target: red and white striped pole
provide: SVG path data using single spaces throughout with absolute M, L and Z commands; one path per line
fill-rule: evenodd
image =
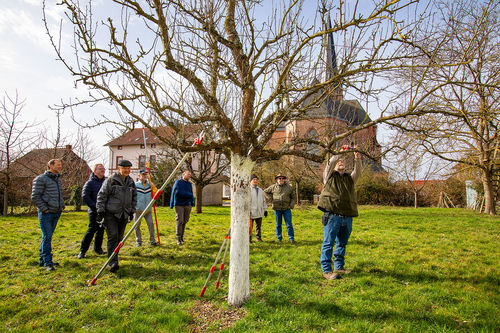
M 151 189 L 152 191 L 152 185 L 150 168 L 150 164 L 148 160 L 148 154 L 146 136 L 144 126 L 142 129 L 143 133 L 144 143 L 145 149 L 146 163 L 148 174 L 149 181 Z M 155 204 L 153 202 L 153 210 L 156 228 L 157 235 L 158 241 L 158 246 L 161 247 L 161 245 L 159 231 Z M 151 192 L 152 198 L 154 198 L 153 192 Z
M 147 211 L 162 194 L 164 189 L 167 185 L 172 179 L 177 171 L 187 158 L 190 153 L 186 153 L 166 180 L 156 193 L 145 209 L 141 214 L 135 221 L 133 225 L 115 249 L 112 254 L 101 268 L 97 274 L 91 281 L 88 286 L 93 286 L 111 260 L 117 255 L 130 235 L 135 229 L 138 223 L 143 217 Z M 200 145 L 203 141 L 203 131 L 194 141 L 193 145 Z
M 210 269 L 209 274 L 204 285 L 200 294 L 200 297 L 203 297 L 211 277 L 214 272 L 219 258 L 223 248 L 226 243 L 226 240 L 229 244 L 228 236 L 230 233 L 230 228 L 218 252 L 215 260 L 213 265 L 212 265 Z M 223 267 L 223 265 L 221 265 L 221 270 Z M 227 247 L 226 250 L 227 252 Z

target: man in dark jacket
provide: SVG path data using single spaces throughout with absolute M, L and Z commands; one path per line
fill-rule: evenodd
M 271 185 L 264 191 L 270 198 L 272 202 L 272 209 L 274 210 L 276 222 L 276 235 L 279 242 L 282 242 L 282 221 L 284 218 L 290 243 L 295 243 L 291 209 L 293 209 L 295 204 L 295 195 L 292 187 L 286 181 L 286 176 L 280 174 L 275 176 L 276 184 Z
M 89 179 L 85 184 L 82 191 L 83 201 L 88 205 L 88 211 L 89 225 L 81 243 L 80 251 L 78 255 L 78 259 L 83 259 L 95 234 L 94 247 L 94 252 L 100 255 L 105 253 L 102 248 L 104 229 L 96 220 L 97 214 L 96 203 L 97 199 L 97 195 L 105 179 L 104 175 L 105 173 L 105 168 L 103 164 L 95 164 L 94 170 Z
M 62 168 L 62 162 L 58 159 L 53 159 L 48 162 L 48 169 L 44 174 L 40 175 L 34 179 L 33 183 L 31 199 L 37 208 L 38 212 L 38 216 L 42 237 L 39 252 L 39 265 L 43 267 L 48 271 L 54 271 L 54 265 L 58 264 L 53 262 L 52 253 L 51 240 L 61 214 L 65 207 L 62 192 L 62 184 L 60 178 L 60 172 Z
M 346 173 L 344 161 L 339 155 L 334 155 L 328 162 L 324 171 L 324 187 L 319 198 L 318 207 L 323 213 L 322 222 L 324 226 L 324 239 L 321 250 L 321 265 L 324 278 L 331 280 L 341 278 L 340 274 L 346 274 L 351 273 L 343 267 L 345 263 L 344 259 L 347 243 L 352 230 L 352 218 L 358 216 L 356 196 L 354 188 L 354 184 L 359 177 L 360 173 L 360 154 L 355 151 L 355 166 L 352 173 Z M 332 252 L 335 241 L 334 262 L 334 271 L 332 271 Z M 346 145 L 341 148 L 341 151 L 351 150 L 349 146 Z
M 189 171 L 184 171 L 181 178 L 176 181 L 173 186 L 171 195 L 170 206 L 171 210 L 175 205 L 176 227 L 177 245 L 184 245 L 184 235 L 185 227 L 189 219 L 191 210 L 194 203 L 194 198 L 192 190 L 192 185 L 189 181 L 191 174 Z
M 98 194 L 96 206 L 97 212 L 97 216 L 96 220 L 99 222 L 104 220 L 103 224 L 106 230 L 107 236 L 107 254 L 109 258 L 123 237 L 127 222 L 133 221 L 135 209 L 137 202 L 137 193 L 134 180 L 129 176 L 132 163 L 127 160 L 121 160 L 118 165 L 118 172 L 105 180 Z M 111 272 L 116 272 L 119 268 L 117 254 L 109 264 Z

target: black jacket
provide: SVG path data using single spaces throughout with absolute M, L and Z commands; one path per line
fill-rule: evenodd
M 96 208 L 97 196 L 100 189 L 103 184 L 105 177 L 100 179 L 92 172 L 89 179 L 83 187 L 82 194 L 83 201 L 87 204 L 89 211 L 96 212 Z
M 96 205 L 97 213 L 103 214 L 112 214 L 119 218 L 121 218 L 129 216 L 135 212 L 137 201 L 137 193 L 135 183 L 129 175 L 124 180 L 119 173 L 115 173 L 110 177 L 105 180 L 99 192 L 98 192 Z

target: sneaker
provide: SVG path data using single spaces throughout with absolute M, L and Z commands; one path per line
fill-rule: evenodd
M 336 273 L 349 274 L 352 272 L 349 270 L 341 269 L 339 270 L 335 269 L 334 272 Z
M 294 239 L 289 240 L 290 243 L 292 244 L 296 243 Z
M 99 255 L 103 255 L 107 253 L 105 252 L 101 249 L 98 250 L 94 250 L 95 253 Z
M 183 242 L 179 240 L 177 242 L 178 247 L 179 246 L 183 245 Z
M 262 242 L 262 239 L 261 238 L 257 238 L 257 242 Z
M 47 265 L 49 266 L 45 266 L 45 270 L 48 271 L 54 271 L 55 269 L 53 265 Z
M 117 270 L 118 272 L 119 267 L 118 263 L 115 262 L 111 264 L 110 267 L 110 272 L 115 273 Z
M 323 277 L 328 280 L 342 279 L 341 278 L 341 277 L 338 273 L 330 272 L 325 272 L 327 273 L 323 273 Z
M 77 257 L 78 259 L 82 259 L 85 258 L 85 253 L 84 252 L 80 252 Z
M 158 246 L 158 243 L 156 242 L 152 242 L 150 245 L 154 247 Z
M 141 247 L 142 245 L 142 243 L 138 242 L 136 243 L 136 247 Z

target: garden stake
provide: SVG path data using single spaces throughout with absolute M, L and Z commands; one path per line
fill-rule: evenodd
M 119 252 L 124 243 L 129 236 L 135 229 L 138 223 L 143 217 L 147 211 L 162 194 L 164 189 L 174 176 L 177 171 L 187 158 L 190 153 L 186 153 L 166 180 L 156 193 L 145 209 L 141 214 L 135 221 L 133 225 L 118 245 L 94 278 L 93 278 L 89 284 L 89 286 L 94 285 L 97 280 L 100 276 L 108 264 Z M 200 145 L 203 141 L 203 130 L 200 135 L 196 138 L 193 145 Z
M 207 287 L 209 281 L 212 275 L 215 270 L 216 265 L 226 241 L 229 242 L 228 240 L 228 236 L 230 232 L 230 228 L 218 252 L 215 260 L 213 265 L 212 265 L 205 283 L 200 294 L 200 297 L 203 297 Z
M 145 152 L 146 160 L 146 164 L 148 173 L 149 181 L 151 189 L 152 190 L 152 186 L 151 185 L 152 183 L 151 178 L 150 165 L 148 159 L 148 154 L 146 138 L 144 126 L 142 129 L 143 133 Z M 157 217 L 155 205 L 153 202 L 153 210 L 156 227 L 158 242 L 158 247 L 162 247 L 161 246 L 159 231 Z M 151 190 L 152 199 L 154 198 L 153 191 L 152 192 Z
M 254 220 L 250 219 L 250 241 L 251 243 L 253 228 L 253 221 Z
M 220 282 L 223 270 L 225 264 L 225 260 L 227 252 L 229 246 L 230 236 L 230 229 L 228 233 L 225 237 L 228 241 L 227 240 L 225 251 L 223 257 L 222 262 L 220 266 L 220 270 L 218 276 L 218 277 L 214 291 L 215 291 L 218 289 Z

